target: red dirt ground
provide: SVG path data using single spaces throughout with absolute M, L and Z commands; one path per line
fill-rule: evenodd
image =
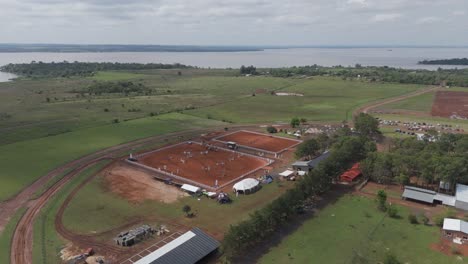
M 184 143 L 156 151 L 139 157 L 139 163 L 154 168 L 171 173 L 190 180 L 195 181 L 208 186 L 214 186 L 217 179 L 218 181 L 218 186 L 222 186 L 237 178 L 249 172 L 259 169 L 269 164 L 266 160 L 240 153 L 218 148 L 215 150 L 207 150 L 207 147 L 194 143 L 190 144 Z
M 435 99 L 432 109 L 431 113 L 433 116 L 448 117 L 455 115 L 464 118 L 468 118 L 468 92 L 448 91 L 437 91 Z
M 231 141 L 235 142 L 240 145 L 259 149 L 267 151 L 272 152 L 278 153 L 286 149 L 294 146 L 298 144 L 299 142 L 295 140 L 285 138 L 275 137 L 269 135 L 251 132 L 245 131 L 238 131 L 233 133 L 217 138 L 217 140 L 225 142 Z

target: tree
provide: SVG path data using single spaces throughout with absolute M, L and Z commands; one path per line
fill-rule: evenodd
M 296 158 L 308 157 L 308 159 L 311 159 L 311 157 L 317 155 L 320 148 L 320 146 L 316 139 L 309 139 L 300 144 L 297 148 L 295 154 Z
M 276 128 L 272 126 L 268 126 L 266 129 L 268 133 L 277 133 L 278 132 Z
M 377 194 L 376 200 L 378 205 L 378 209 L 382 211 L 386 211 L 387 207 L 386 203 L 387 197 L 387 195 L 385 191 L 383 190 L 379 190 Z
M 356 118 L 355 116 L 354 124 L 355 130 L 362 135 L 365 136 L 369 137 L 374 136 L 380 134 L 379 127 L 378 129 L 379 123 L 373 116 L 365 113 L 360 113 Z
M 300 123 L 304 124 L 307 123 L 307 119 L 305 118 L 300 118 Z
M 419 223 L 417 218 L 416 215 L 415 215 L 411 213 L 411 214 L 408 215 L 408 221 L 412 224 L 417 224 Z
M 291 127 L 294 128 L 298 127 L 300 124 L 300 119 L 296 117 L 292 118 L 292 119 L 290 123 Z
M 189 205 L 184 205 L 182 209 L 182 210 L 186 215 L 186 217 L 189 217 L 190 216 L 191 208 Z

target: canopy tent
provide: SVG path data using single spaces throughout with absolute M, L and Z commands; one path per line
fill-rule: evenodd
M 244 192 L 242 193 L 250 192 L 256 189 L 259 185 L 259 181 L 255 179 L 251 178 L 247 178 L 243 180 L 235 184 L 234 184 L 233 188 L 235 192 Z
M 192 185 L 187 184 L 183 184 L 181 188 L 181 189 L 192 193 L 196 193 L 200 191 L 200 188 Z
M 294 171 L 290 170 L 286 170 L 286 171 L 279 173 L 279 175 L 284 177 L 288 177 L 294 174 Z

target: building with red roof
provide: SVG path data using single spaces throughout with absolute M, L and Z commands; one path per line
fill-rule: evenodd
M 349 170 L 345 172 L 340 176 L 340 180 L 346 182 L 351 182 L 355 180 L 357 178 L 362 175 L 362 172 L 359 167 L 359 163 L 355 163 Z

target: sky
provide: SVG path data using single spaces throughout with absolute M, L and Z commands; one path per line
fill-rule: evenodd
M 73 44 L 147 44 L 190 45 L 450 45 L 468 45 L 468 0 L 265 0 L 73 0 L 0 0 L 0 43 L 50 43 Z

